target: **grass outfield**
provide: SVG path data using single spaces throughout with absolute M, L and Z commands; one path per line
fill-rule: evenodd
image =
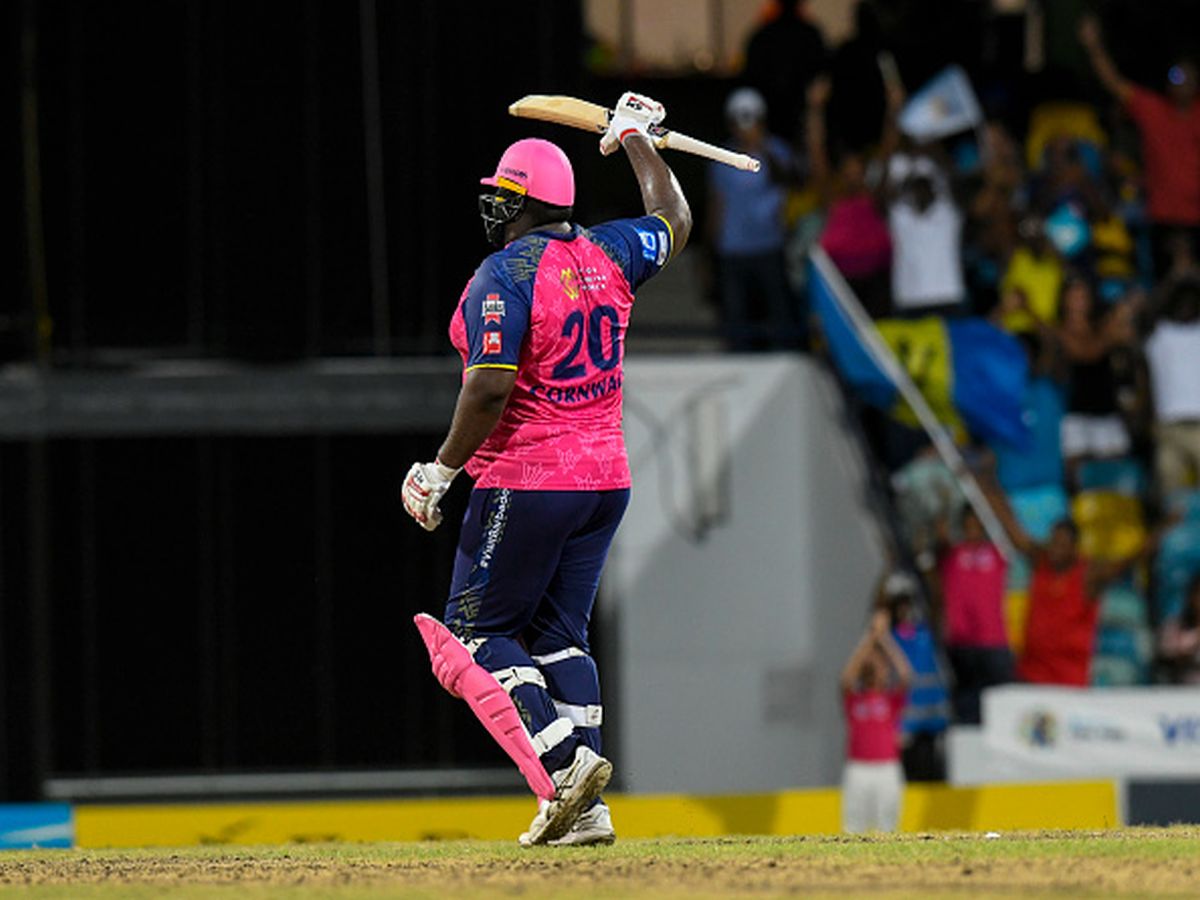
M 865 837 L 738 838 L 623 841 L 611 847 L 523 850 L 511 843 L 477 842 L 210 847 L 147 851 L 18 851 L 0 853 L 0 894 L 19 897 L 122 898 L 174 897 L 327 898 L 334 900 L 392 897 L 598 897 L 835 896 L 914 897 L 936 892 L 937 897 L 1136 897 L 1200 895 L 1200 827 L 1129 829 L 1100 832 L 1005 833 L 990 840 L 982 835 L 944 834 Z

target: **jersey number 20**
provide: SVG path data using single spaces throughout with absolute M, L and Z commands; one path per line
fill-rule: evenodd
M 585 324 L 584 311 L 574 310 L 563 323 L 562 337 L 573 340 L 570 350 L 555 366 L 551 377 L 556 380 L 573 380 L 584 376 L 588 370 L 585 361 L 576 361 L 582 351 L 586 330 L 587 355 L 594 367 L 601 371 L 610 370 L 618 363 L 620 354 L 620 327 L 618 313 L 611 305 L 599 305 L 592 309 Z M 609 347 L 604 347 L 602 322 L 607 319 L 609 323 Z

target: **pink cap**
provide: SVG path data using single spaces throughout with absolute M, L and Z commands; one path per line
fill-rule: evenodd
M 494 176 L 481 179 L 481 184 L 509 189 L 536 199 L 553 206 L 573 207 L 575 192 L 573 171 L 569 158 L 556 144 L 542 139 L 528 138 L 513 143 L 505 150 L 499 162 Z

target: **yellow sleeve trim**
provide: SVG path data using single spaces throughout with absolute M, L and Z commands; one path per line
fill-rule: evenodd
M 674 255 L 675 249 L 675 239 L 673 229 L 669 221 L 660 214 L 655 213 L 654 216 L 660 219 L 667 228 L 670 241 L 670 247 L 668 257 L 669 260 Z
M 471 366 L 469 366 L 465 371 L 469 372 L 475 369 L 496 369 L 516 371 L 518 370 L 518 365 L 502 364 L 488 364 L 484 363 Z

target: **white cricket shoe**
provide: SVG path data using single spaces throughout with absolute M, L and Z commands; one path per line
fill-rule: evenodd
M 615 843 L 615 832 L 613 828 L 609 808 L 601 801 L 582 813 L 568 832 L 561 838 L 546 842 L 551 846 L 576 846 L 609 845 Z M 531 846 L 530 833 L 526 832 L 519 836 L 518 841 L 522 846 Z
M 610 845 L 615 842 L 615 832 L 613 828 L 610 811 L 606 804 L 599 802 L 582 813 L 568 832 L 561 838 L 547 842 L 554 846 L 575 846 Z
M 570 765 L 550 775 L 557 789 L 556 798 L 551 801 L 541 801 L 538 812 L 526 833 L 518 838 L 522 846 L 530 846 L 554 842 L 565 837 L 584 811 L 602 792 L 611 778 L 612 764 L 585 745 L 580 744 Z

